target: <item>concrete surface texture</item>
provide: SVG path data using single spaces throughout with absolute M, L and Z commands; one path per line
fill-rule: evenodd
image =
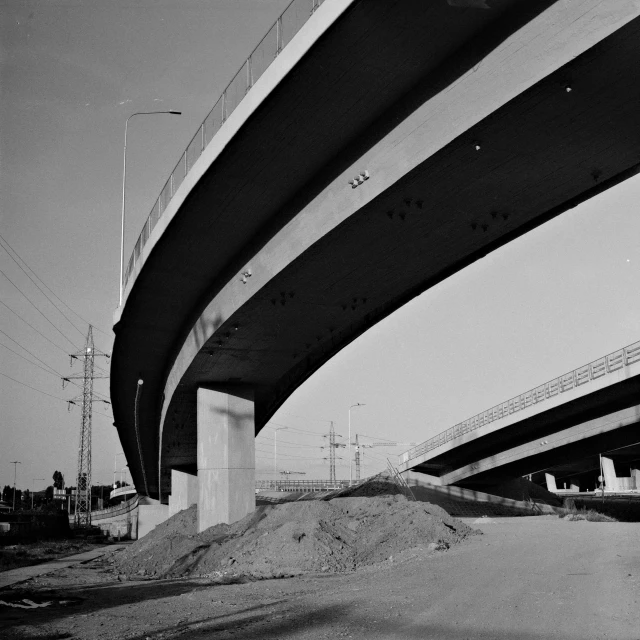
M 158 581 L 141 580 L 121 583 L 107 571 L 109 564 L 102 560 L 0 593 L 0 601 L 53 601 L 52 607 L 27 610 L 2 608 L 5 639 L 32 637 L 71 637 L 83 639 L 170 639 L 178 637 L 219 640 L 244 638 L 318 640 L 327 638 L 445 640 L 635 640 L 640 637 L 640 530 L 636 524 L 567 522 L 548 516 L 487 520 L 487 524 L 472 524 L 484 532 L 445 552 L 414 551 L 411 556 L 390 559 L 373 568 L 347 575 L 309 575 L 304 577 L 237 584 L 222 584 L 213 578 Z M 74 606 L 55 606 L 56 598 L 79 599 Z
M 218 524 L 236 522 L 255 510 L 255 424 L 253 394 L 247 389 L 229 392 L 200 388 L 197 393 L 198 448 L 197 452 L 198 482 L 198 532 Z
M 137 529 L 137 538 L 142 538 L 151 531 L 159 524 L 165 521 L 169 516 L 169 506 L 162 504 L 158 501 L 147 497 L 142 497 L 139 502 L 138 506 Z
M 169 516 L 174 515 L 180 511 L 188 508 L 193 504 L 197 504 L 198 500 L 198 480 L 197 475 L 194 475 L 173 469 L 171 473 L 172 481 L 171 480 L 172 492 L 169 498 Z

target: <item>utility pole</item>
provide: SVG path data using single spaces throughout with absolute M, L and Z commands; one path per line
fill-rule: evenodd
M 330 422 L 330 433 L 323 436 L 325 438 L 329 437 L 329 455 L 328 459 L 330 464 L 330 482 L 335 483 L 336 481 L 336 449 L 340 447 L 346 447 L 346 445 L 341 443 L 336 443 L 336 437 L 342 437 L 335 433 L 333 420 Z
M 33 511 L 34 505 L 35 481 L 43 481 L 46 479 L 42 478 L 34 478 L 33 481 L 32 487 L 31 504 L 31 508 Z
M 69 408 L 73 405 L 81 403 L 82 411 L 78 455 L 75 518 L 75 527 L 89 527 L 91 523 L 91 476 L 92 402 L 100 401 L 110 405 L 110 402 L 94 397 L 93 382 L 95 378 L 107 378 L 108 376 L 94 375 L 94 361 L 96 356 L 101 356 L 109 358 L 108 354 L 95 349 L 91 325 L 89 325 L 84 350 L 70 355 L 72 364 L 74 359 L 83 360 L 83 372 L 78 374 L 63 378 L 63 389 L 65 382 L 75 379 L 83 380 L 82 395 L 68 401 Z
M 359 407 L 366 405 L 363 403 L 356 403 L 349 406 L 348 417 L 348 434 L 349 456 L 349 484 L 351 487 L 352 481 L 352 472 L 351 449 L 352 444 L 351 441 L 351 409 Z
M 12 461 L 11 464 L 14 464 L 14 475 L 13 496 L 13 512 L 15 512 L 15 507 L 16 487 L 16 482 L 17 464 L 21 464 L 21 462 L 19 461 Z
M 383 446 L 401 446 L 403 445 L 412 446 L 416 444 L 415 442 L 408 443 L 398 442 L 374 442 L 371 444 L 363 444 L 359 443 L 358 434 L 355 434 L 355 441 L 351 444 L 355 446 L 356 483 L 361 480 L 361 471 L 364 467 L 364 453 L 365 448 L 371 448 Z

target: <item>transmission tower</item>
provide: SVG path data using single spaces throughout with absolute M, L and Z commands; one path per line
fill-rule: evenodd
M 93 382 L 95 378 L 107 378 L 107 375 L 94 375 L 94 362 L 96 355 L 109 358 L 108 354 L 95 349 L 91 325 L 89 325 L 84 350 L 70 355 L 72 365 L 74 359 L 83 360 L 83 372 L 63 378 L 63 389 L 66 382 L 77 379 L 83 381 L 82 394 L 68 401 L 68 406 L 81 404 L 82 410 L 82 415 L 79 441 L 76 492 L 75 527 L 88 527 L 91 523 L 91 478 L 92 406 L 93 402 L 98 401 L 110 404 L 108 401 L 94 397 Z
M 412 446 L 416 444 L 415 442 L 406 443 L 402 442 L 394 442 L 390 441 L 386 442 L 374 442 L 371 444 L 363 444 L 359 443 L 358 434 L 355 434 L 355 442 L 351 443 L 355 448 L 356 481 L 360 481 L 361 477 L 361 470 L 364 465 L 364 458 L 365 448 L 371 448 L 383 446 L 387 447 L 392 446 L 390 447 L 405 445 Z
M 336 449 L 340 447 L 344 447 L 347 445 L 340 443 L 336 443 L 336 436 L 341 437 L 335 433 L 333 421 L 330 424 L 330 432 L 322 437 L 329 438 L 329 455 L 328 459 L 330 464 L 330 482 L 335 483 L 336 481 Z

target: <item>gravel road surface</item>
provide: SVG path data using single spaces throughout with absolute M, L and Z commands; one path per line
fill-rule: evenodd
M 500 519 L 472 524 L 484 532 L 447 551 L 414 550 L 351 574 L 331 574 L 223 585 L 211 579 L 140 580 L 120 582 L 104 558 L 0 591 L 0 625 L 4 638 L 93 639 L 220 639 L 241 638 L 318 640 L 326 638 L 452 640 L 588 640 L 593 639 L 640 640 L 640 524 L 616 523 L 567 522 L 552 516 Z

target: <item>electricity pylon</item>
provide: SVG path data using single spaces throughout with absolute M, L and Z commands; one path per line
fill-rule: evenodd
M 70 355 L 72 365 L 74 359 L 83 359 L 83 372 L 69 376 L 63 378 L 63 389 L 65 383 L 75 379 L 83 381 L 82 394 L 68 401 L 68 406 L 81 404 L 82 410 L 82 416 L 78 452 L 75 519 L 75 527 L 87 527 L 91 525 L 91 482 L 92 402 L 99 401 L 110 405 L 108 401 L 94 397 L 93 382 L 95 378 L 108 378 L 108 375 L 94 375 L 94 361 L 96 356 L 101 356 L 109 358 L 108 354 L 95 349 L 91 325 L 89 325 L 84 350 Z
M 374 442 L 371 444 L 360 444 L 358 440 L 358 433 L 355 436 L 355 442 L 351 443 L 355 448 L 356 481 L 357 483 L 361 478 L 361 466 L 364 467 L 364 449 L 383 446 L 412 446 L 416 444 L 415 442 L 406 443 L 402 442 Z
M 334 429 L 333 421 L 330 424 L 330 433 L 322 437 L 329 438 L 329 457 L 328 457 L 330 464 L 330 482 L 335 483 L 336 481 L 336 449 L 340 447 L 346 447 L 346 445 L 341 443 L 336 443 L 336 434 Z

